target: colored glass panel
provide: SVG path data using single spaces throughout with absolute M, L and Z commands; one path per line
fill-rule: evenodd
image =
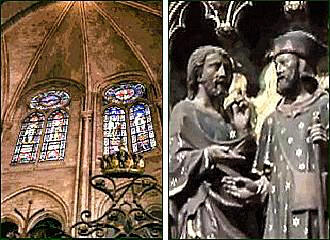
M 42 113 L 34 112 L 27 117 L 22 123 L 16 146 L 14 152 L 13 158 L 12 160 L 12 164 L 19 163 L 28 163 L 35 162 L 37 157 L 38 148 L 39 148 L 40 137 L 41 137 L 44 125 L 45 117 Z
M 133 101 L 139 97 L 145 97 L 145 92 L 146 94 L 145 88 L 142 84 L 138 83 L 123 83 L 116 85 L 109 88 L 105 93 L 105 104 L 108 104 L 111 100 L 111 102 L 120 103 L 124 103 L 124 104 L 133 102 Z
M 47 122 L 46 131 L 45 130 L 44 140 L 40 156 L 40 161 L 57 160 L 64 160 L 65 151 L 69 119 L 68 118 L 68 114 L 63 110 L 57 110 L 49 115 Z
M 38 94 L 37 96 L 33 97 L 30 104 L 30 108 L 42 110 L 52 109 L 60 107 L 62 107 L 68 104 L 70 100 L 70 97 L 68 93 L 64 91 L 60 90 L 53 90 Z
M 151 119 L 150 110 L 149 106 L 143 103 L 139 103 L 134 105 L 130 108 L 130 125 L 132 145 L 133 152 L 142 152 L 150 150 L 156 146 L 156 142 L 152 126 Z
M 126 118 L 125 111 L 122 109 L 118 107 L 110 107 L 105 110 L 104 114 L 103 129 L 104 134 L 103 141 L 103 153 L 106 155 L 110 154 L 114 154 L 115 152 L 119 151 L 119 147 L 122 143 L 127 149 L 127 135 Z

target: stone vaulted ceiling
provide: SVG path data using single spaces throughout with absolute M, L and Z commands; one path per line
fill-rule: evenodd
M 121 2 L 117 1 L 95 2 L 90 1 L 86 2 L 78 1 L 52 2 L 48 3 L 32 1 L 13 8 L 13 2 L 1 5 L 2 23 L 1 47 L 2 76 L 1 85 L 5 87 L 2 91 L 6 100 L 4 105 L 12 103 L 14 96 L 19 96 L 27 85 L 31 86 L 47 79 L 70 79 L 80 83 L 90 91 L 95 91 L 97 85 L 114 75 L 129 72 L 137 72 L 145 75 L 147 80 L 155 87 L 157 94 L 161 93 L 162 82 L 161 78 L 162 54 L 162 35 L 161 2 Z

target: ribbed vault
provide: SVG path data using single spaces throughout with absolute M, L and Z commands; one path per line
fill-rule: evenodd
M 2 76 L 2 103 L 1 117 L 10 120 L 11 116 L 11 110 L 15 108 L 18 99 L 27 85 L 35 84 L 46 79 L 72 79 L 84 85 L 87 92 L 94 91 L 99 82 L 115 74 L 129 72 L 140 72 L 145 74 L 150 82 L 156 89 L 157 97 L 161 97 L 162 80 L 161 76 L 162 32 L 161 9 L 161 2 L 114 2 L 110 1 L 104 2 L 87 2 L 79 1 L 51 2 L 47 3 L 32 1 L 18 6 L 14 9 L 9 9 L 9 4 L 3 5 L 1 10 L 6 19 L 2 19 L 2 46 L 1 50 Z M 9 11 L 4 14 L 6 6 Z

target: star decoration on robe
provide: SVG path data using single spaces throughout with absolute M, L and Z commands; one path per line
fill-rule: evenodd
M 304 123 L 302 122 L 301 121 L 298 125 L 299 130 L 300 129 L 303 129 L 304 127 Z
M 170 186 L 175 186 L 178 180 L 178 179 L 174 177 L 174 179 L 173 177 L 170 184 L 172 185 Z
M 275 185 L 272 185 L 272 191 L 271 189 L 272 194 L 274 194 L 276 190 L 276 189 Z
M 185 158 L 185 154 L 182 152 L 181 151 L 178 155 L 178 160 L 180 164 Z
M 296 155 L 299 159 L 301 157 L 303 152 L 302 149 L 301 150 L 300 148 L 296 150 Z
M 273 119 L 271 118 L 272 117 L 268 118 L 267 122 L 269 126 L 270 125 L 273 123 Z
M 298 226 L 300 225 L 300 219 L 298 217 L 294 217 L 293 220 L 293 226 L 297 227 Z
M 306 166 L 305 165 L 304 163 L 300 163 L 298 167 L 299 170 L 304 170 Z
M 185 170 L 184 165 L 181 170 L 181 174 L 183 174 Z
M 314 111 L 312 115 L 314 116 L 312 117 L 315 117 L 320 115 L 320 112 L 318 111 Z
M 231 130 L 230 133 L 230 139 L 234 139 L 236 136 L 236 131 L 235 130 Z
M 287 192 L 290 188 L 290 182 L 286 181 L 285 185 L 285 189 Z
M 290 137 L 288 139 L 288 143 L 290 146 L 293 142 L 293 139 L 294 138 Z

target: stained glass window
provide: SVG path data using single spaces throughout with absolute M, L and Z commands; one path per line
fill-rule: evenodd
M 156 142 L 154 133 L 152 125 L 151 116 L 149 106 L 143 103 L 139 103 L 132 106 L 129 111 L 130 124 L 131 136 L 132 146 L 133 152 L 142 152 L 150 150 L 156 146 Z
M 142 99 L 147 99 L 146 89 L 144 85 L 140 83 L 130 82 L 122 82 L 112 86 L 105 91 L 104 96 L 104 104 L 107 105 L 115 103 L 118 106 L 111 106 L 107 108 L 104 113 L 103 129 L 104 133 L 103 144 L 104 147 L 103 154 L 112 154 L 120 150 L 119 149 L 120 145 L 124 145 L 126 149 L 130 148 L 133 153 L 148 151 L 152 149 L 156 146 L 156 142 L 152 125 L 150 110 L 149 106 L 144 103 L 135 104 Z
M 104 153 L 105 155 L 112 154 L 118 151 L 119 151 L 119 147 L 122 143 L 127 149 L 127 134 L 126 119 L 125 110 L 121 108 L 113 106 L 106 109 L 104 113 L 103 129 L 104 135 L 103 141 L 104 149 Z
M 32 113 L 23 121 L 15 149 L 12 161 L 12 164 L 19 163 L 27 163 L 36 162 L 38 158 L 39 161 L 56 160 L 64 160 L 68 127 L 68 122 L 69 120 L 68 115 L 64 108 L 67 107 L 70 101 L 70 95 L 66 92 L 62 90 L 51 90 L 35 95 L 30 102 L 30 108 L 40 111 Z M 42 147 L 38 146 L 42 143 Z
M 64 160 L 65 151 L 67 134 L 68 128 L 68 115 L 65 111 L 60 109 L 55 111 L 56 112 L 51 113 L 47 120 L 46 133 L 45 131 L 44 140 L 40 156 L 40 161 L 53 160 Z
M 16 146 L 14 152 L 12 163 L 28 163 L 35 162 L 37 157 L 40 139 L 43 131 L 45 117 L 44 114 L 38 112 L 34 112 L 27 117 L 23 122 L 20 131 Z
M 131 103 L 139 97 L 145 97 L 146 92 L 145 89 L 144 85 L 143 85 L 139 83 L 121 83 L 119 84 L 109 88 L 105 93 L 105 104 L 108 104 L 109 102 L 122 103 L 126 104 L 127 103 Z
M 50 90 L 52 91 L 43 92 L 32 98 L 30 105 L 30 108 L 35 109 L 44 110 L 48 109 L 52 109 L 65 106 L 69 103 L 70 97 L 68 93 L 64 91 L 60 90 Z

